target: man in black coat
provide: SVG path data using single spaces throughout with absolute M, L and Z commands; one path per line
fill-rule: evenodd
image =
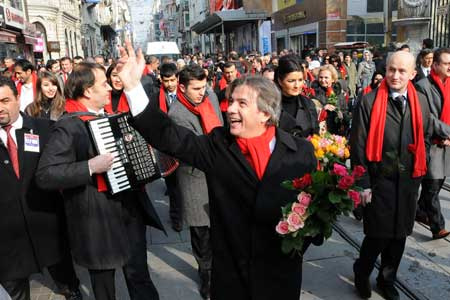
M 369 278 L 378 256 L 381 252 L 381 268 L 376 282 L 386 299 L 399 299 L 399 295 L 394 286 L 396 275 L 403 253 L 407 236 L 411 234 L 414 223 L 419 184 L 426 171 L 426 160 L 429 144 L 429 106 L 423 94 L 416 92 L 410 80 L 414 78 L 415 72 L 414 57 L 409 53 L 400 51 L 393 54 L 388 60 L 386 78 L 377 89 L 364 96 L 358 104 L 354 116 L 350 142 L 351 146 L 351 160 L 353 165 L 363 165 L 368 171 L 358 184 L 366 190 L 361 195 L 364 208 L 364 230 L 365 236 L 360 252 L 360 257 L 354 263 L 355 285 L 361 297 L 368 298 L 371 294 Z
M 431 72 L 429 76 L 416 83 L 417 90 L 422 92 L 426 97 L 429 104 L 431 115 L 430 114 L 431 126 L 433 131 L 432 140 L 432 144 L 430 148 L 430 161 L 427 174 L 423 180 L 421 186 L 421 193 L 418 205 L 416 220 L 423 221 L 429 225 L 432 233 L 432 238 L 437 239 L 444 238 L 450 235 L 450 232 L 445 229 L 445 219 L 442 214 L 440 203 L 439 194 L 446 177 L 450 175 L 450 112 L 449 108 L 450 94 L 448 87 L 450 83 L 450 48 L 442 48 L 435 51 Z
M 301 288 L 301 257 L 294 255 L 284 255 L 281 250 L 281 238 L 277 235 L 275 228 L 281 217 L 281 207 L 296 199 L 296 192 L 280 187 L 284 180 L 301 176 L 316 169 L 317 164 L 312 145 L 304 139 L 295 137 L 274 127 L 279 116 L 281 96 L 273 82 L 265 78 L 251 77 L 236 79 L 236 85 L 232 89 L 232 99 L 228 108 L 229 130 L 223 127 L 217 127 L 208 134 L 198 136 L 188 129 L 174 124 L 164 113 L 149 104 L 144 91 L 139 83 L 139 73 L 143 66 L 143 58 L 140 52 L 135 56 L 132 46 L 128 41 L 127 48 L 129 56 L 121 49 L 122 61 L 127 61 L 119 73 L 129 100 L 134 119 L 133 124 L 151 144 L 163 151 L 205 172 L 208 186 L 212 249 L 213 253 L 211 287 L 211 300 L 247 300 L 251 299 L 266 300 L 280 299 L 289 300 L 299 300 Z M 251 154 L 242 143 L 257 150 Z M 255 155 L 261 159 L 256 162 Z M 256 148 L 255 141 L 261 146 Z
M 0 187 L 3 193 L 0 199 L 0 283 L 14 300 L 30 299 L 29 276 L 34 273 L 41 272 L 43 268 L 47 266 L 55 282 L 67 299 L 81 299 L 81 295 L 78 289 L 79 282 L 74 271 L 66 240 L 62 214 L 62 199 L 58 192 L 47 192 L 38 188 L 34 182 L 35 172 L 42 149 L 47 142 L 50 134 L 52 122 L 48 120 L 32 118 L 19 113 L 20 103 L 14 82 L 8 78 L 0 77 L 0 162 Z
M 96 156 L 87 127 L 81 116 L 63 116 L 55 125 L 51 138 L 41 157 L 36 177 L 37 184 L 42 188 L 62 190 L 67 219 L 70 244 L 75 262 L 89 270 L 94 294 L 97 300 L 115 299 L 115 290 L 114 277 L 116 268 L 122 268 L 131 299 L 159 299 L 158 293 L 150 278 L 147 265 L 146 244 L 146 224 L 162 230 L 164 229 L 145 191 L 134 191 L 128 190 L 112 195 L 103 188 L 104 173 L 111 168 L 114 158 L 111 153 Z M 103 108 L 109 100 L 111 88 L 108 84 L 103 67 L 92 63 L 80 63 L 70 76 L 66 84 L 66 92 L 71 99 L 66 100 L 66 110 L 70 112 L 78 112 L 98 114 L 104 112 Z

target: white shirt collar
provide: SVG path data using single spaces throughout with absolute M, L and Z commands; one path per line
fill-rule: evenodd
M 401 94 L 397 92 L 391 92 L 391 94 L 390 94 L 393 99 L 396 99 L 398 96 L 403 95 L 405 98 L 406 100 L 407 96 L 407 90 L 404 90 L 406 91 L 402 94 Z
M 96 111 L 92 109 L 88 108 L 89 113 L 90 112 L 98 115 L 99 114 L 104 114 L 104 108 L 103 108 L 98 111 Z
M 23 126 L 23 118 L 21 114 L 20 113 L 16 121 L 11 124 L 12 128 L 17 129 L 21 129 Z

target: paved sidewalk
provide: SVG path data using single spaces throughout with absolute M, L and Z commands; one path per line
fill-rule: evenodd
M 168 237 L 156 230 L 149 230 L 148 235 L 149 265 L 152 277 L 159 291 L 162 300 L 200 300 L 197 283 L 196 263 L 191 253 L 191 248 L 187 229 L 178 234 L 170 229 L 168 213 L 168 199 L 164 195 L 165 188 L 161 180 L 151 184 L 148 190 L 153 201 L 168 231 Z M 354 294 L 352 265 L 357 252 L 351 247 L 338 235 L 334 234 L 322 247 L 311 247 L 306 254 L 303 272 L 303 284 L 302 299 L 306 300 L 313 299 L 360 299 Z M 51 291 L 54 287 L 47 274 L 34 276 L 32 283 L 32 300 L 38 300 L 63 299 L 63 297 L 56 295 Z M 77 272 L 82 282 L 82 289 L 85 299 L 93 299 L 87 272 L 77 267 Z M 129 299 L 122 274 L 119 270 L 117 278 L 117 299 L 122 300 Z M 378 294 L 374 293 L 372 299 L 382 299 Z
M 197 290 L 198 289 L 196 263 L 191 253 L 191 248 L 187 229 L 178 234 L 170 229 L 168 210 L 168 199 L 164 196 L 165 186 L 161 180 L 150 184 L 148 191 L 168 231 L 168 237 L 156 230 L 148 230 L 148 260 L 152 278 L 159 291 L 161 300 L 201 300 Z M 354 248 L 348 245 L 336 232 L 322 247 L 311 246 L 306 255 L 303 270 L 303 283 L 302 300 L 334 300 L 339 299 L 346 300 L 361 299 L 356 296 L 353 284 L 353 278 L 352 265 L 357 253 Z M 32 300 L 63 300 L 64 298 L 52 292 L 53 284 L 47 274 L 33 276 L 32 285 Z M 93 299 L 87 272 L 80 268 L 76 268 L 81 281 L 84 299 Z M 121 271 L 116 275 L 117 300 L 129 300 Z M 377 300 L 382 299 L 376 292 L 376 288 L 371 299 Z M 375 273 L 372 280 L 375 287 Z M 407 299 L 402 295 L 401 300 Z

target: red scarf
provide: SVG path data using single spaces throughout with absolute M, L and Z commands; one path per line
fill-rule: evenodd
M 346 79 L 347 73 L 347 72 L 344 66 L 342 65 L 341 64 L 340 70 L 339 70 L 341 74 L 341 78 L 344 79 Z
M 208 97 L 205 95 L 203 102 L 197 105 L 192 104 L 184 95 L 178 87 L 177 93 L 177 97 L 180 102 L 191 112 L 196 115 L 200 117 L 200 120 L 203 131 L 204 134 L 208 134 L 216 127 L 222 126 L 219 118 L 216 114 L 216 112 Z
M 262 179 L 264 173 L 269 161 L 271 154 L 269 145 L 275 135 L 275 126 L 270 126 L 262 135 L 252 138 L 236 138 L 237 143 L 241 151 L 257 175 L 258 179 Z
M 110 92 L 110 102 L 104 106 L 104 108 L 105 112 L 109 114 L 120 113 L 125 113 L 130 111 L 130 110 L 126 96 L 124 92 L 122 91 L 119 101 L 116 111 L 113 111 L 111 95 L 112 95 Z
M 371 86 L 369 85 L 365 87 L 363 91 L 363 95 L 369 94 L 372 90 Z
M 446 79 L 444 83 L 443 84 L 440 78 L 432 68 L 430 75 L 431 77 L 438 87 L 441 93 L 443 101 L 442 105 L 442 109 L 441 113 L 440 120 L 448 125 L 450 125 L 450 79 L 448 76 Z
M 33 97 L 35 98 L 37 94 L 36 91 L 36 85 L 38 77 L 36 73 L 34 72 L 31 73 L 32 79 Z M 20 97 L 21 93 L 21 89 L 24 83 L 21 81 L 19 81 L 16 88 L 17 88 L 18 94 Z
M 224 98 L 220 103 L 220 109 L 222 112 L 226 112 L 228 108 L 229 104 L 229 102 L 227 98 Z M 224 76 L 223 75 L 220 81 L 219 80 L 219 85 L 220 91 L 221 91 L 226 88 L 227 88 L 228 84 Z M 237 70 L 236 77 L 236 78 L 240 78 L 241 76 L 241 75 Z
M 389 90 L 385 80 L 384 79 L 378 89 L 371 113 L 370 124 L 366 147 L 366 156 L 369 161 L 378 162 L 382 161 L 382 152 L 386 118 L 387 104 L 389 96 Z M 425 148 L 423 127 L 422 114 L 421 108 L 416 90 L 410 80 L 407 88 L 408 100 L 411 110 L 412 124 L 414 144 L 408 145 L 408 149 L 414 156 L 414 168 L 412 177 L 420 177 L 426 174 L 427 169 Z
M 81 112 L 88 112 L 88 109 L 80 102 L 76 100 L 70 99 L 66 99 L 65 109 L 68 113 Z M 97 184 L 98 188 L 98 192 L 104 192 L 108 191 L 106 181 L 103 175 L 101 174 L 96 174 Z M 79 117 L 82 121 L 86 121 L 95 118 L 94 116 L 79 116 Z
M 162 84 L 161 83 L 159 94 L 159 102 L 160 110 L 166 113 L 166 115 L 168 111 L 166 99 L 166 95 L 165 90 Z

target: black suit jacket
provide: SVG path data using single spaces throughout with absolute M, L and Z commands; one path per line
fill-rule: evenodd
M 251 299 L 268 300 L 270 299 L 299 300 L 301 285 L 301 260 L 298 256 L 284 255 L 281 250 L 281 239 L 274 230 L 281 217 L 281 207 L 296 199 L 296 192 L 280 187 L 282 181 L 300 176 L 315 169 L 317 165 L 312 145 L 304 139 L 294 137 L 282 130 L 276 129 L 276 145 L 262 179 L 258 180 L 257 176 L 240 150 L 235 140 L 224 127 L 215 128 L 209 135 L 197 135 L 184 127 L 178 126 L 159 110 L 149 105 L 145 111 L 134 119 L 133 124 L 153 146 L 205 172 L 207 180 L 210 207 L 211 237 L 213 260 L 211 288 L 211 298 L 218 300 L 246 300 Z
M 2 193 L 0 200 L 0 281 L 20 279 L 26 278 L 31 274 L 40 271 L 43 267 L 54 264 L 60 260 L 63 251 L 61 235 L 64 229 L 61 225 L 62 199 L 58 192 L 47 192 L 38 188 L 34 181 L 36 168 L 42 151 L 49 138 L 53 121 L 42 119 L 37 119 L 23 115 L 23 128 L 16 131 L 20 176 L 19 180 L 15 174 L 6 147 L 0 139 L 0 186 Z M 40 153 L 24 151 L 24 134 L 32 132 L 40 137 Z
M 164 230 L 159 218 L 145 191 L 124 191 L 113 196 L 106 192 L 98 192 L 96 177 L 89 174 L 88 160 L 95 156 L 94 146 L 83 121 L 75 117 L 68 117 L 60 120 L 56 123 L 50 141 L 44 151 L 40 160 L 36 178 L 38 185 L 45 189 L 58 189 L 63 191 L 64 203 L 67 219 L 69 237 L 73 258 L 78 264 L 90 269 L 110 269 L 123 266 L 128 260 L 130 256 L 130 245 L 133 241 L 128 237 L 127 226 L 130 218 L 142 217 L 145 223 L 159 229 Z

